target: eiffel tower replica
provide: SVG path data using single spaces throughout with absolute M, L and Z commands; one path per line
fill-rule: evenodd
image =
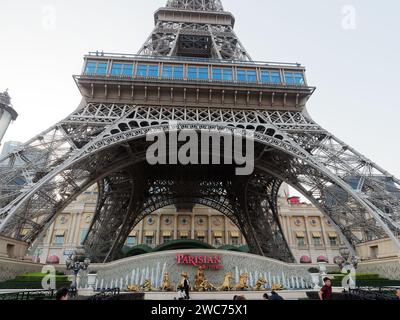
M 166 6 L 155 11 L 155 28 L 137 54 L 90 53 L 84 57 L 84 66 L 81 74 L 74 77 L 82 96 L 82 103 L 68 117 L 33 138 L 0 160 L 0 234 L 35 245 L 62 210 L 90 186 L 97 184 L 99 193 L 94 217 L 84 245 L 87 253 L 94 262 L 107 262 L 120 258 L 120 249 L 130 232 L 145 216 L 168 205 L 202 204 L 217 210 L 229 217 L 241 230 L 252 253 L 288 262 L 295 262 L 283 233 L 278 217 L 277 197 L 280 186 L 284 181 L 301 193 L 320 210 L 335 227 L 353 254 L 357 244 L 373 239 L 390 238 L 400 251 L 400 181 L 392 175 L 317 124 L 307 112 L 306 104 L 316 88 L 307 84 L 304 67 L 299 64 L 289 64 L 253 61 L 234 31 L 235 17 L 225 10 L 219 0 L 169 0 Z M 221 133 L 238 129 L 253 133 L 255 144 L 255 170 L 250 176 L 236 176 L 230 166 L 194 165 L 148 165 L 145 152 L 149 146 L 145 135 L 152 130 L 160 130 L 169 135 L 173 130 L 211 131 Z

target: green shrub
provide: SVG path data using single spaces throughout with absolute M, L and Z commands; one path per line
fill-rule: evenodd
M 359 287 L 373 287 L 377 288 L 381 287 L 400 286 L 400 280 L 392 280 L 379 278 L 377 279 L 360 279 L 356 278 L 356 286 Z M 333 286 L 338 286 L 339 288 L 342 284 L 342 279 L 344 278 L 339 279 L 335 278 L 333 281 Z
M 19 275 L 15 278 L 2 283 L 0 283 L 0 289 L 42 289 L 42 281 L 43 277 L 48 276 L 48 274 L 38 273 L 27 273 L 29 274 Z M 55 278 L 57 288 L 68 287 L 70 286 L 71 282 L 69 281 L 67 276 L 61 273 L 59 273 L 54 276 L 49 276 Z

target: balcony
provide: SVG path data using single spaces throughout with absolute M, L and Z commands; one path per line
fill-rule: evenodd
M 289 109 L 301 109 L 316 88 L 307 86 L 305 75 L 305 68 L 298 64 L 218 60 L 199 58 L 175 57 L 163 57 L 98 53 L 89 53 L 85 58 L 85 63 L 82 74 L 74 77 L 83 96 L 92 102 L 135 103 L 151 105 L 165 105 L 207 107 L 224 105 L 230 108 L 255 108 L 259 107 Z

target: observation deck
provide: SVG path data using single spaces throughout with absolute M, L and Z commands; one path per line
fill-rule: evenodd
M 284 63 L 230 60 L 218 60 L 199 58 L 154 56 L 92 52 L 84 57 L 84 66 L 81 74 L 74 77 L 82 95 L 88 102 L 109 103 L 123 103 L 158 106 L 171 106 L 210 107 L 252 109 L 267 109 L 301 111 L 316 88 L 307 85 L 304 66 L 294 63 Z

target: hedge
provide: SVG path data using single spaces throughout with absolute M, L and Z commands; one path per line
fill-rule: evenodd
M 29 274 L 19 275 L 14 279 L 6 281 L 0 284 L 0 289 L 42 289 L 42 279 L 49 274 L 35 273 L 27 273 Z M 64 287 L 70 287 L 71 283 L 66 275 L 61 273 L 57 273 L 57 275 L 53 276 L 55 279 L 56 288 L 58 289 Z

